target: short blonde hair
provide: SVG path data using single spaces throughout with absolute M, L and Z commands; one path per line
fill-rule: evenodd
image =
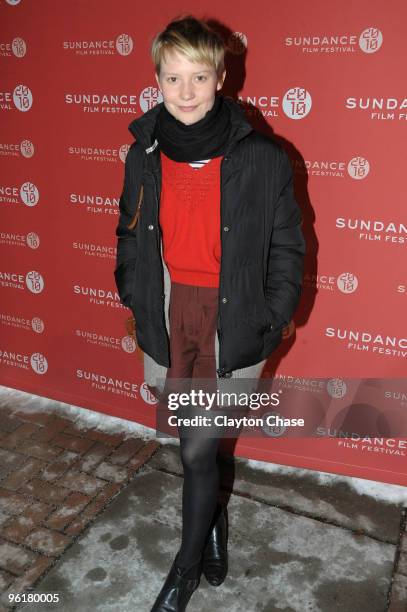
M 154 39 L 151 46 L 151 55 L 155 68 L 157 74 L 160 75 L 161 62 L 167 50 L 176 50 L 186 56 L 190 61 L 209 65 L 215 68 L 218 78 L 220 78 L 224 70 L 224 65 L 225 45 L 220 35 L 209 27 L 205 21 L 196 18 L 191 15 L 186 15 L 170 22 L 163 31 L 157 34 Z

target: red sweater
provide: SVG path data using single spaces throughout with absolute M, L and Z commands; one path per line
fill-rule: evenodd
M 192 285 L 212 287 L 219 287 L 219 278 L 221 249 L 220 234 L 220 165 L 222 157 L 213 158 L 201 168 L 197 169 L 184 162 L 174 162 L 161 151 L 162 171 L 162 186 L 159 219 L 163 237 L 163 255 L 172 281 Z

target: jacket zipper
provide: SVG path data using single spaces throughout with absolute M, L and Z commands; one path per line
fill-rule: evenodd
M 165 315 L 165 302 L 164 279 L 164 270 L 161 251 L 162 235 L 161 229 L 159 223 L 159 211 L 160 199 L 159 192 L 157 184 L 156 174 L 153 169 L 154 188 L 156 199 L 156 218 L 157 234 L 158 240 L 157 242 L 158 252 L 160 256 L 161 270 L 161 279 L 163 291 L 162 296 L 162 315 L 164 327 L 167 337 L 169 343 L 168 333 L 166 328 Z M 161 160 L 159 150 L 156 154 L 158 155 L 158 164 L 160 180 L 161 182 Z
M 221 249 L 220 266 L 219 282 L 218 301 L 218 306 L 217 329 L 219 344 L 219 367 L 217 370 L 219 377 L 223 377 L 225 372 L 224 368 L 221 366 L 222 360 L 221 356 L 222 354 L 222 349 L 223 345 L 222 336 L 221 309 L 222 283 L 222 267 L 223 247 Z M 223 172 L 222 170 L 224 161 L 227 161 L 227 156 L 224 156 L 221 162 L 220 171 L 220 234 L 221 246 L 222 247 L 222 239 L 223 217 L 222 194 L 223 190 L 222 183 L 222 176 Z

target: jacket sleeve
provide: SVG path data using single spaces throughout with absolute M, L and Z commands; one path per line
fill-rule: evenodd
M 139 191 L 141 185 L 142 167 L 142 160 L 139 148 L 134 141 L 129 149 L 125 161 L 124 181 L 122 191 L 119 202 L 119 220 L 116 228 L 117 244 L 116 267 L 115 265 L 114 275 L 118 293 L 121 301 L 125 306 L 131 309 L 135 266 L 137 255 L 137 226 L 133 229 L 128 229 L 127 225 L 129 225 L 136 212 L 137 203 Z
M 265 293 L 271 322 L 275 330 L 289 324 L 295 312 L 299 302 L 302 290 L 303 272 L 303 264 L 306 247 L 305 241 L 301 227 L 302 217 L 301 211 L 295 198 L 293 186 L 293 172 L 290 160 L 285 150 L 281 148 L 278 195 L 275 206 L 275 214 L 271 237 Z

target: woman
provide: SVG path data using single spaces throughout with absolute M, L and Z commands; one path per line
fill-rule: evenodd
M 128 126 L 136 141 L 130 146 L 126 160 L 123 192 L 120 199 L 120 217 L 116 232 L 118 239 L 115 279 L 122 303 L 132 309 L 135 318 L 137 342 L 145 355 L 145 381 L 163 397 L 171 382 L 199 379 L 225 380 L 258 379 L 267 358 L 281 341 L 283 327 L 288 325 L 297 307 L 301 292 L 305 244 L 301 229 L 301 213 L 293 195 L 292 170 L 287 154 L 277 143 L 252 129 L 238 104 L 218 93 L 225 79 L 223 40 L 201 20 L 189 16 L 174 21 L 155 37 L 151 50 L 156 79 L 164 100 Z M 216 586 L 222 583 L 227 573 L 227 510 L 218 503 L 219 480 L 216 458 L 220 438 L 189 434 L 179 427 L 181 456 L 184 472 L 181 545 L 153 607 L 154 612 L 182 612 L 198 585 L 202 571 L 210 583 Z

